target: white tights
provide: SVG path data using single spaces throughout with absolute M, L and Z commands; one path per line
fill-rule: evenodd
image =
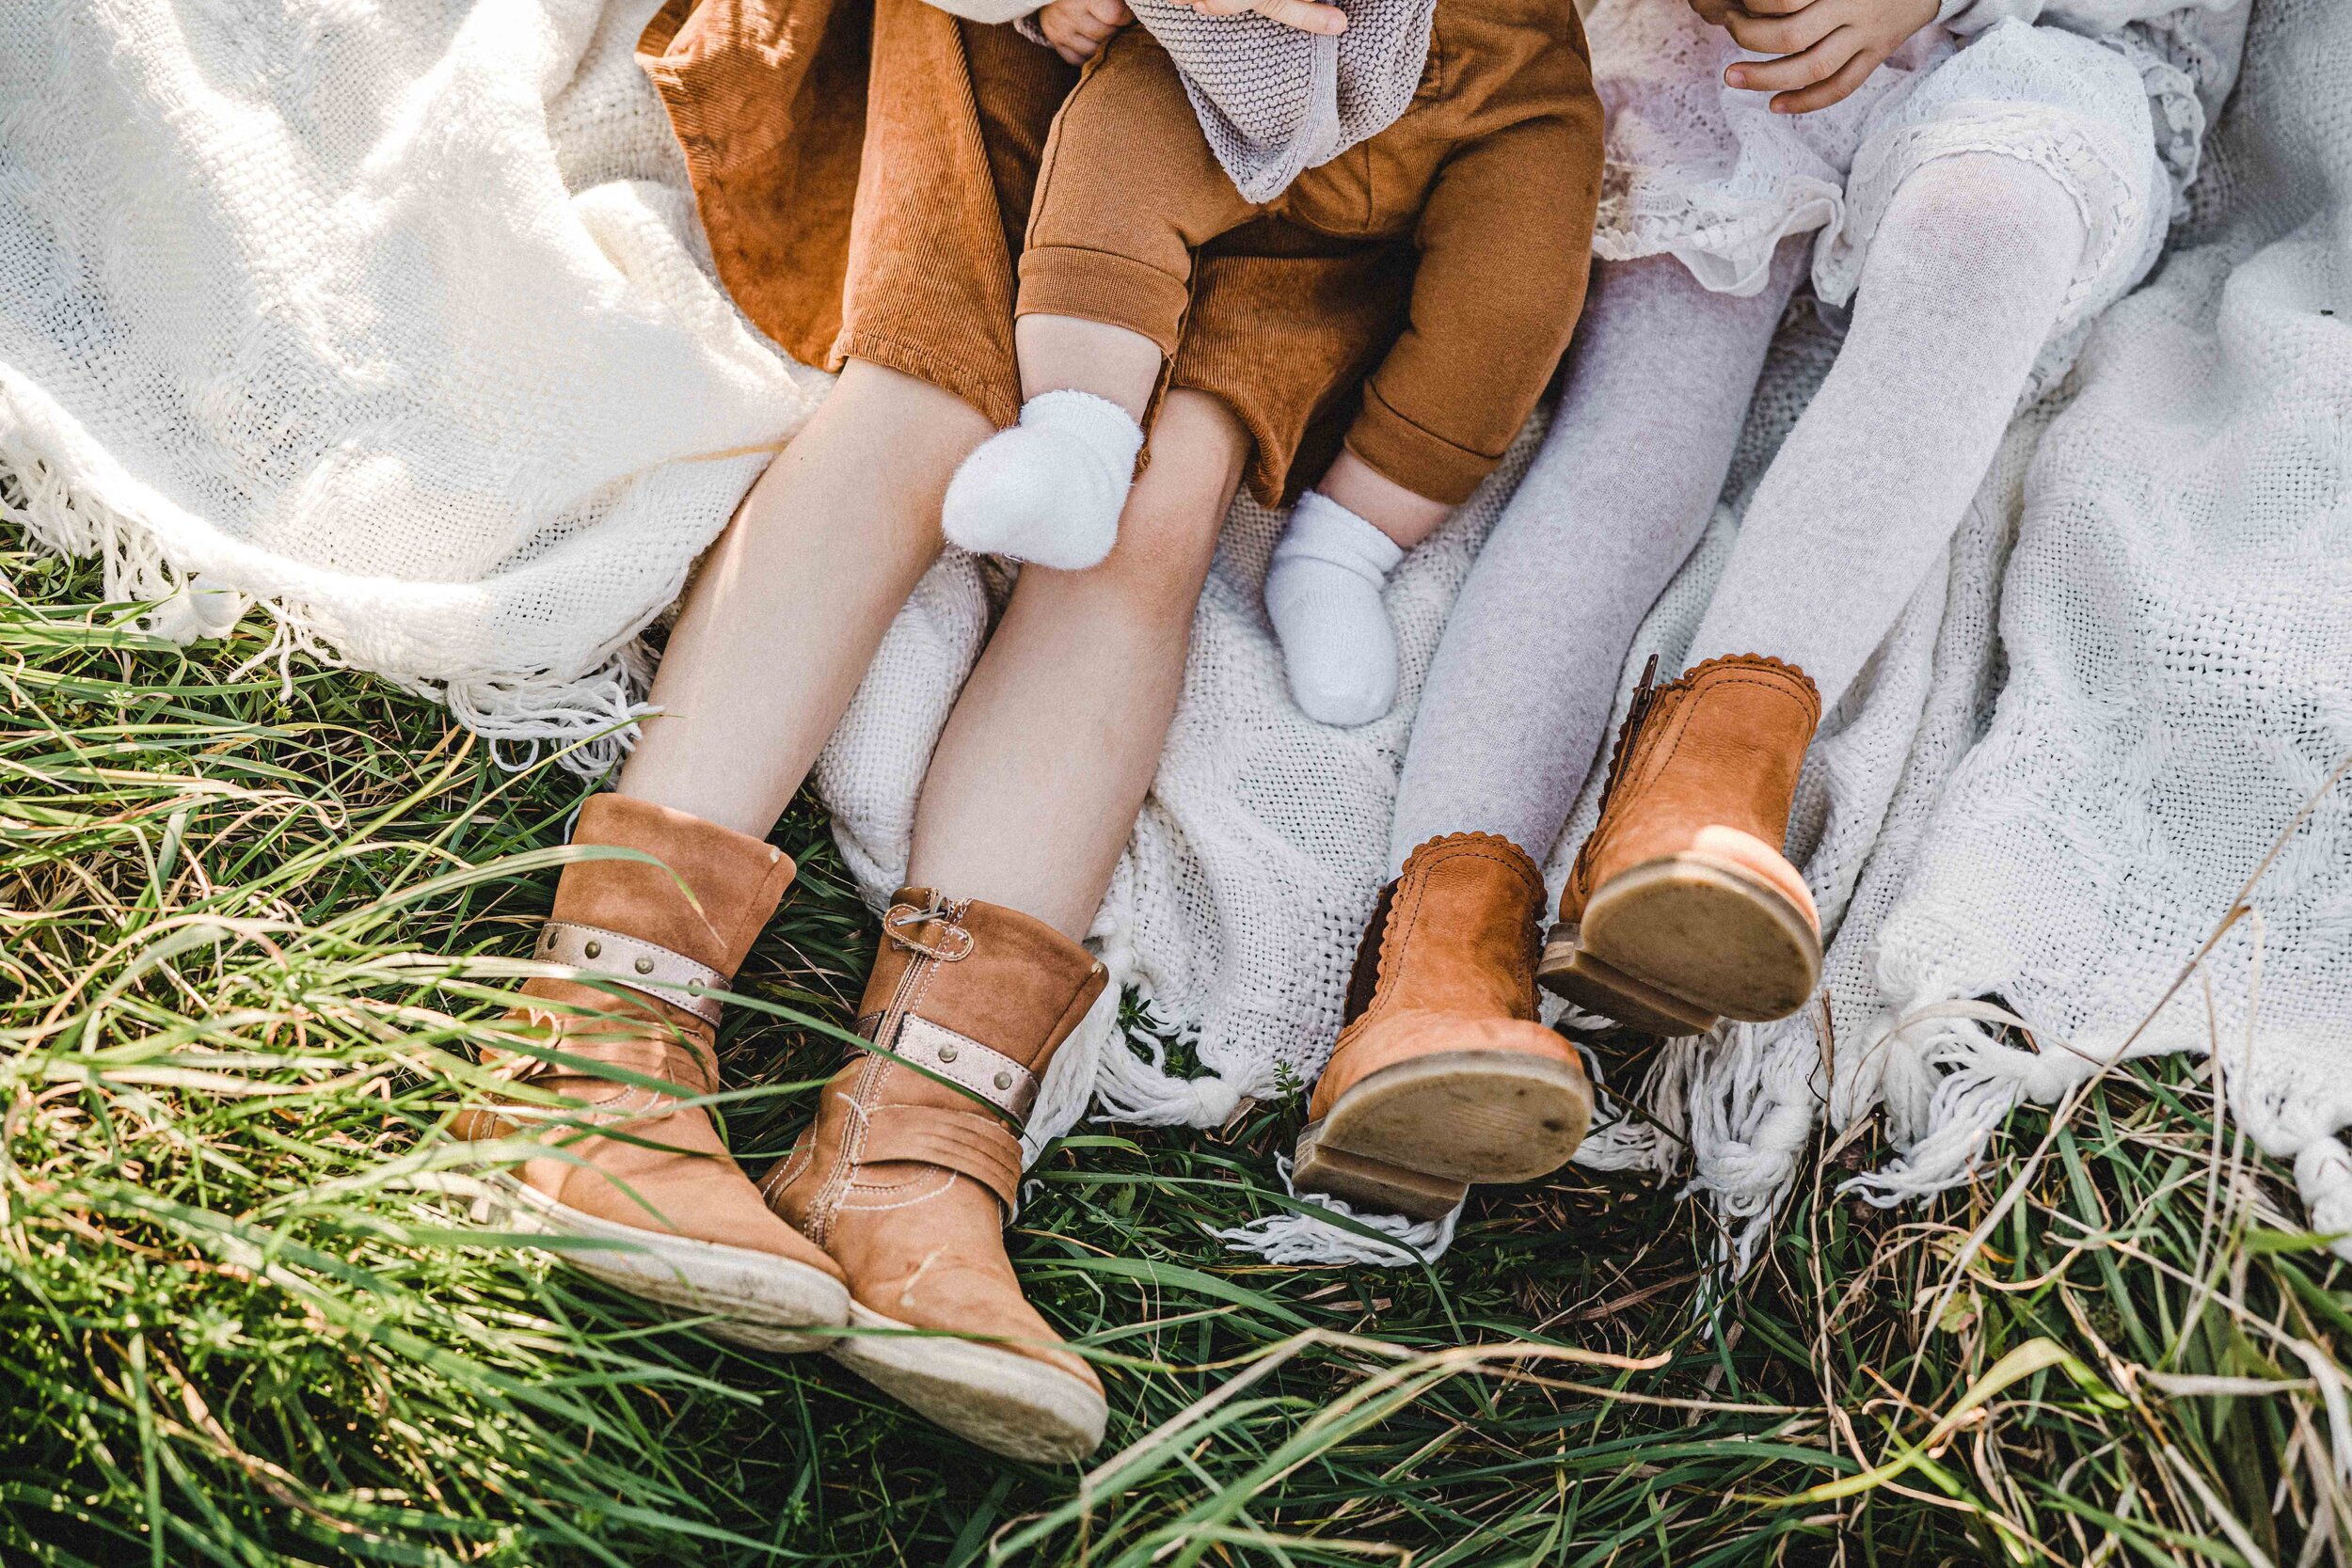
M 1748 300 L 1708 293 L 1670 258 L 1600 266 L 1561 405 L 1546 442 L 1468 578 L 1425 682 L 1391 828 L 1394 864 L 1426 838 L 1468 830 L 1502 833 L 1541 860 L 1555 842 L 1599 750 L 1618 674 L 1640 621 L 1698 538 L 1723 487 L 1758 373 L 1810 245 L 1803 238 L 1785 243 L 1767 290 Z M 2080 216 L 2059 184 L 2029 165 L 1995 154 L 1931 162 L 1903 184 L 1875 234 L 1851 328 L 1833 371 L 1761 483 L 1691 657 L 1762 652 L 1801 665 L 1833 705 L 1883 638 L 1959 524 L 2058 318 L 2086 238 Z
M 2056 181 L 2023 160 L 1977 153 L 1929 163 L 1899 188 L 1871 245 L 1851 330 L 1829 374 L 1757 486 L 1724 573 L 1692 646 L 1692 659 L 1759 652 L 1797 664 L 1815 679 L 1825 711 L 1838 702 L 1945 549 L 1982 481 L 2061 310 L 2088 235 L 2073 197 Z

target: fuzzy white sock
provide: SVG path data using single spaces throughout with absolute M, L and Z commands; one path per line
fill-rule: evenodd
M 1322 723 L 1345 726 L 1361 724 L 1385 715 L 1394 703 L 1398 681 L 1396 637 L 1381 597 L 1388 577 L 1406 552 L 1374 525 L 1318 491 L 1302 496 L 1270 561 L 1264 596 L 1272 626 L 1282 647 L 1291 689 L 1302 711 Z
M 1057 389 L 1027 401 L 1017 427 L 1000 432 L 974 451 L 960 467 L 944 498 L 943 529 L 948 540 L 974 552 L 1003 555 L 1054 569 L 1079 570 L 1098 564 L 1113 547 L 1144 435 L 1136 421 L 1117 404 L 1083 391 Z

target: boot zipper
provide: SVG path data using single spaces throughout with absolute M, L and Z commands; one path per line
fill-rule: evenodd
M 1654 702 L 1656 689 L 1655 678 L 1659 661 L 1657 654 L 1651 654 L 1629 702 L 1626 719 L 1620 727 L 1613 752 L 1600 802 L 1600 819 L 1605 820 L 1610 803 L 1620 784 L 1622 769 L 1629 761 L 1639 731 Z
M 874 1043 L 895 1053 L 897 1029 L 927 979 L 931 967 L 942 961 L 956 961 L 970 952 L 971 938 L 961 925 L 970 902 L 944 902 L 909 924 L 923 924 L 934 919 L 941 923 L 946 933 L 962 940 L 963 946 L 951 957 L 942 952 L 939 946 L 921 943 L 900 937 L 893 927 L 891 937 L 913 954 L 875 1030 Z
M 971 951 L 971 937 L 960 925 L 970 903 L 943 903 L 922 912 L 913 924 L 940 920 L 947 931 L 961 938 L 964 945 L 949 959 L 935 946 L 903 939 L 886 912 L 884 919 L 885 937 L 908 949 L 912 956 L 877 1023 L 870 1043 L 891 1053 L 897 1052 L 897 1031 L 933 964 L 961 958 Z M 862 1162 L 845 1142 L 836 1164 L 810 1209 L 808 1237 L 822 1246 L 831 1231 L 832 1221 Z M 860 1074 L 858 1099 L 862 1105 L 867 1074 Z M 852 1132 L 862 1152 L 863 1119 Z

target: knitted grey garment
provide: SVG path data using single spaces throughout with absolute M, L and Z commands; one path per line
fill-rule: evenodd
M 1436 0 L 1339 0 L 1349 28 L 1337 38 L 1306 34 L 1252 14 L 1206 18 L 1171 0 L 1130 0 L 1131 8 L 1173 59 L 1215 155 L 1246 199 L 1265 203 L 1280 194 L 1302 171 L 1327 162 L 1395 123 L 1413 99 L 1425 66 Z

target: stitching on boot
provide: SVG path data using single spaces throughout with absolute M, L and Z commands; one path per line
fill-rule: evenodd
M 764 1196 L 772 1199 L 794 1181 L 813 1163 L 814 1155 L 807 1142 L 802 1142 L 789 1151 L 785 1161 L 779 1163 L 761 1182 L 760 1189 Z
M 833 1216 L 854 1173 L 857 1148 L 862 1147 L 866 1112 L 865 1102 L 875 1074 L 874 1068 L 884 1060 L 868 1053 L 864 1056 L 858 1074 L 845 1096 L 850 1116 L 835 1145 L 835 1167 L 829 1171 L 808 1211 L 808 1237 L 822 1245 L 831 1229 Z M 841 1095 L 844 1091 L 829 1088 L 828 1092 Z
M 887 1212 L 916 1206 L 928 1202 L 947 1191 L 961 1178 L 960 1173 L 940 1166 L 923 1165 L 919 1169 L 938 1179 L 930 1189 L 912 1196 L 882 1203 L 849 1202 L 847 1194 L 841 1207 L 843 1211 L 863 1213 Z M 862 1183 L 852 1189 L 855 1196 L 895 1194 L 914 1185 L 924 1178 L 911 1177 L 905 1181 L 881 1186 L 867 1186 Z

